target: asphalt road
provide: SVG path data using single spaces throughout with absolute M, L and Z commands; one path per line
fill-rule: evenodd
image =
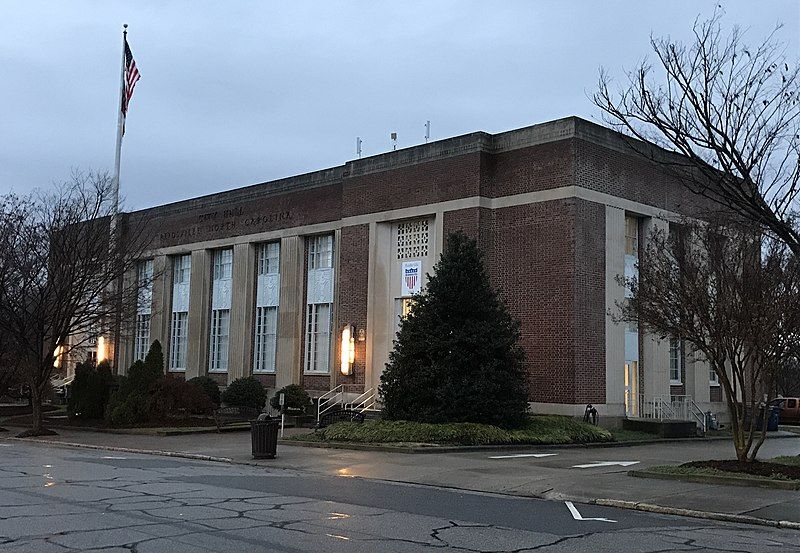
M 386 482 L 342 476 L 329 476 L 288 469 L 269 469 L 148 456 L 49 447 L 15 442 L 0 444 L 0 551 L 137 551 L 200 552 L 204 551 L 357 552 L 463 551 L 559 551 L 582 552 L 741 551 L 800 552 L 800 532 L 762 527 L 726 524 L 594 506 L 449 489 Z

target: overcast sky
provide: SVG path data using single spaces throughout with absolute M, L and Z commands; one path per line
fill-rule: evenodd
M 743 1 L 451 1 L 284 1 L 68 1 L 0 0 L 0 192 L 26 192 L 67 178 L 72 168 L 109 170 L 113 167 L 118 97 L 122 22 L 129 24 L 129 42 L 142 75 L 132 99 L 123 147 L 121 184 L 127 208 L 141 208 L 338 165 L 355 157 L 355 137 L 362 136 L 364 157 L 391 150 L 390 132 L 397 131 L 399 148 L 424 142 L 424 122 L 430 119 L 432 140 L 476 131 L 499 132 L 573 114 L 599 121 L 599 115 L 586 96 L 594 91 L 599 65 L 618 75 L 647 53 L 649 33 L 686 38 L 697 15 L 708 16 L 719 3 L 725 8 L 724 24 L 747 26 L 753 43 L 779 23 L 786 25 L 779 35 L 795 58 L 800 50 L 800 4 L 799 0 Z

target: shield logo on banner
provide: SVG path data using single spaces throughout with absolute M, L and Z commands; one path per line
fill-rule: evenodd
M 422 261 L 409 261 L 402 264 L 401 296 L 408 297 L 420 292 L 421 287 Z

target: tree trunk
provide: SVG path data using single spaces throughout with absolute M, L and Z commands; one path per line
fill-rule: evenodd
M 32 410 L 32 433 L 37 434 L 41 433 L 43 429 L 42 397 L 38 390 L 38 386 L 31 386 L 30 394 Z

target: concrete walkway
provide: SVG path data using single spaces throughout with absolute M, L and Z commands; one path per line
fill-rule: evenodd
M 259 466 L 293 469 L 318 474 L 405 482 L 515 495 L 588 502 L 605 499 L 619 500 L 719 513 L 747 515 L 767 519 L 800 522 L 800 492 L 746 487 L 701 484 L 633 478 L 626 474 L 631 468 L 642 469 L 653 465 L 676 464 L 693 460 L 732 458 L 732 444 L 724 441 L 689 443 L 655 444 L 602 449 L 559 449 L 519 452 L 483 452 L 409 455 L 397 453 L 328 449 L 280 445 L 276 460 L 253 461 L 250 456 L 250 436 L 248 432 L 161 437 L 156 436 L 116 435 L 62 429 L 59 436 L 46 438 L 51 441 L 211 456 Z M 800 454 L 800 437 L 767 440 L 760 452 L 761 458 Z

